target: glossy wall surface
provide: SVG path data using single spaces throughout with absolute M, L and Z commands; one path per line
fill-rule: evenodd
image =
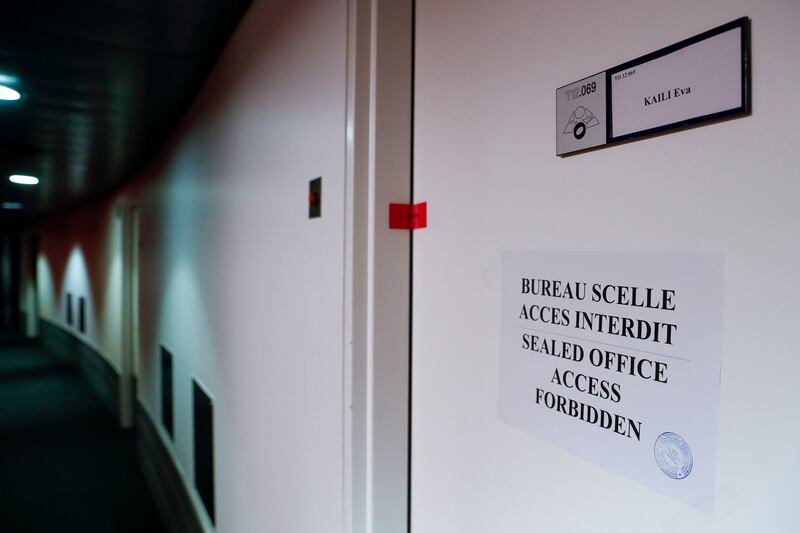
M 213 530 L 195 486 L 192 415 L 192 379 L 201 383 L 214 403 L 215 499 L 217 531 L 341 532 L 344 518 L 343 274 L 347 1 L 254 2 L 190 110 L 159 154 L 111 199 L 39 225 L 41 249 L 38 260 L 38 301 L 42 318 L 63 325 L 65 294 L 87 297 L 87 340 L 119 371 L 122 363 L 124 219 L 133 205 L 139 210 L 139 329 L 138 399 L 156 425 L 208 530 Z M 160 344 L 174 355 L 174 440 L 161 428 Z M 308 182 L 322 175 L 323 194 L 322 217 L 308 219 Z
M 558 1 L 522 2 L 417 0 L 415 200 L 429 202 L 428 228 L 414 235 L 412 522 L 413 533 L 528 533 L 532 531 L 657 532 L 796 532 L 800 432 L 795 411 L 800 399 L 795 380 L 800 368 L 796 347 L 800 220 L 796 204 L 798 193 L 795 94 L 800 82 L 800 65 L 793 56 L 800 47 L 800 5 L 795 1 Z M 725 254 L 724 341 L 719 391 L 720 403 L 715 510 L 708 515 L 576 457 L 498 420 L 498 355 L 500 344 L 501 255 L 504 250 L 589 251 L 717 252 Z M 555 88 L 743 16 L 752 18 L 753 110 L 749 116 L 564 158 L 555 157 Z

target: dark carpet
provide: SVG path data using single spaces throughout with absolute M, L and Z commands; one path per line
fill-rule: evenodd
M 75 368 L 59 360 L 34 341 L 23 340 L 10 333 L 0 333 L 0 533 L 65 532 L 70 533 L 161 533 L 165 531 L 137 460 L 134 432 L 122 430 Z

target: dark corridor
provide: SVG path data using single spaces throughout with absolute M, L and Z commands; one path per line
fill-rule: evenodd
M 123 431 L 76 368 L 61 361 L 38 344 L 9 333 L 1 333 L 0 338 L 0 532 L 13 533 L 61 532 L 66 533 L 159 533 L 165 531 L 137 460 L 135 437 L 132 431 Z

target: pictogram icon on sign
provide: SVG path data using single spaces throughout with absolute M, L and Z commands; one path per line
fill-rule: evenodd
M 575 138 L 579 140 L 584 137 L 589 127 L 590 128 L 599 125 L 600 123 L 596 116 L 589 109 L 584 106 L 578 106 L 572 113 L 562 133 L 563 134 L 567 134 L 572 133 Z

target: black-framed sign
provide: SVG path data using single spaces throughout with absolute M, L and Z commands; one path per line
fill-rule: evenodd
M 557 156 L 628 139 L 683 127 L 698 123 L 749 112 L 750 104 L 749 75 L 749 18 L 743 17 L 693 37 L 557 89 Z
M 80 333 L 86 333 L 86 301 L 85 297 L 81 296 L 78 300 L 78 329 Z
M 212 523 L 216 523 L 214 456 L 214 404 L 213 400 L 200 384 L 197 379 L 193 379 L 193 415 L 194 437 L 194 459 L 195 485 Z
M 161 344 L 160 348 L 161 366 L 161 416 L 163 427 L 174 441 L 174 377 L 174 358 L 171 352 Z
M 73 324 L 73 301 L 71 293 L 66 293 L 66 319 L 67 325 L 72 326 Z

